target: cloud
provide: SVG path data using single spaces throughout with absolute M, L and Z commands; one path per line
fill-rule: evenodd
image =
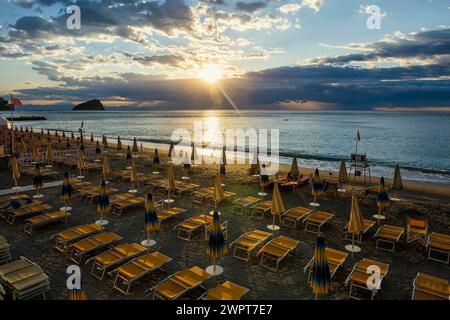
M 249 13 L 253 13 L 254 12 L 262 9 L 266 7 L 267 5 L 267 1 L 257 1 L 251 2 L 237 1 L 235 5 L 235 7 L 239 10 Z

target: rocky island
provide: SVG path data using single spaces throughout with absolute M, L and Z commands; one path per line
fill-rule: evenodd
M 94 99 L 86 102 L 82 103 L 81 103 L 75 106 L 72 110 L 78 110 L 85 111 L 89 110 L 100 111 L 104 111 L 105 109 L 103 105 L 100 100 Z

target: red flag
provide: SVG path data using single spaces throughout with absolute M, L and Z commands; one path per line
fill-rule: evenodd
M 358 129 L 357 132 L 357 141 L 360 141 L 360 133 Z
M 16 105 L 22 105 L 22 103 L 19 99 L 12 97 L 11 98 L 11 104 Z

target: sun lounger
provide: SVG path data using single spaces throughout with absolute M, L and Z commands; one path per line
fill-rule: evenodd
M 77 263 L 81 263 L 84 257 L 96 250 L 98 250 L 110 246 L 114 243 L 122 239 L 120 236 L 114 233 L 108 233 L 104 233 L 96 234 L 86 239 L 76 242 L 71 245 L 72 250 L 71 255 L 72 260 Z
M 211 194 L 206 197 L 208 205 L 213 206 L 215 206 L 213 194 Z M 237 194 L 229 191 L 224 191 L 223 194 L 224 200 L 228 198 L 232 197 L 236 195 Z
M 320 234 L 320 230 L 323 225 L 331 220 L 335 215 L 333 214 L 322 211 L 316 211 L 307 216 L 304 221 L 305 223 L 305 231 L 319 235 Z
M 261 200 L 262 199 L 251 196 L 246 196 L 248 197 L 239 198 L 233 201 L 232 206 L 232 212 L 235 213 L 242 215 L 246 209 L 250 208 L 252 206 L 261 201 Z
M 13 194 L 15 195 L 0 196 L 0 204 L 1 206 L 6 205 L 8 205 L 10 201 L 15 200 L 22 200 L 30 198 L 28 195 L 24 194 L 19 194 L 17 195 Z
M 60 232 L 52 237 L 56 237 L 56 242 L 54 247 L 61 252 L 65 252 L 68 248 L 69 244 L 81 239 L 102 231 L 102 226 L 95 224 L 85 224 L 87 225 L 82 225 L 74 227 L 70 229 Z
M 6 220 L 11 213 L 19 209 L 25 210 L 25 208 L 31 207 L 38 204 L 41 204 L 41 201 L 33 199 L 34 200 L 26 199 L 17 199 L 15 200 L 11 200 L 8 204 L 8 205 L 3 206 L 0 211 L 0 217 Z
M 257 218 L 259 219 L 263 219 L 266 213 L 271 211 L 272 203 L 273 202 L 268 200 L 266 201 L 257 203 L 250 207 L 251 211 L 251 217 Z
M 242 235 L 230 244 L 231 249 L 234 245 L 233 256 L 237 258 L 248 262 L 250 258 L 253 251 L 273 235 L 271 233 L 259 230 L 253 230 Z
M 363 221 L 363 231 L 359 234 L 357 236 L 356 234 L 354 239 L 356 243 L 362 243 L 363 237 L 376 223 L 376 221 L 364 218 Z M 352 241 L 352 234 L 348 233 L 348 223 L 344 228 L 344 238 L 347 240 Z
M 42 203 L 37 203 L 30 206 L 22 207 L 18 209 L 16 209 L 10 212 L 7 218 L 7 222 L 11 224 L 13 224 L 16 218 L 24 217 L 44 212 L 44 211 L 52 209 L 50 205 Z
M 139 244 L 135 243 L 124 243 L 126 244 L 121 244 L 114 247 L 109 250 L 87 260 L 86 264 L 93 260 L 94 262 L 91 271 L 92 275 L 100 280 L 102 280 L 107 270 L 108 269 L 116 265 L 120 264 L 141 254 L 145 252 L 148 249 Z
M 134 194 L 130 193 L 123 193 L 119 194 L 116 194 L 109 197 L 109 201 L 110 205 L 113 205 L 118 202 L 121 201 L 135 197 L 136 197 Z
M 283 225 L 288 226 L 295 228 L 300 221 L 306 219 L 304 218 L 313 212 L 313 210 L 311 209 L 299 206 L 288 210 L 281 215 L 280 218 Z
M 85 195 L 85 200 L 90 202 L 91 204 L 95 199 L 99 198 L 101 193 L 100 188 L 96 187 L 98 188 L 88 191 Z M 105 193 L 108 194 L 108 195 L 118 191 L 117 189 L 108 187 L 106 188 L 105 189 Z
M 335 274 L 338 270 L 345 262 L 349 254 L 347 252 L 341 251 L 328 247 L 326 247 L 325 252 L 326 250 L 327 259 L 329 267 L 331 279 L 332 279 Z M 311 281 L 312 269 L 314 261 L 314 255 L 304 268 L 304 272 L 308 272 L 308 282 L 310 282 Z
M 191 197 L 192 195 L 192 201 L 196 203 L 200 204 L 205 201 L 208 197 L 213 195 L 214 191 L 214 188 L 212 187 L 205 187 L 207 188 L 202 188 L 198 190 L 192 192 Z
M 170 276 L 155 286 L 149 289 L 154 292 L 153 299 L 157 297 L 163 299 L 172 300 L 177 298 L 188 291 L 202 285 L 203 282 L 207 280 L 212 277 L 206 271 L 196 266 L 190 268 L 176 273 Z
M 35 228 L 57 222 L 62 221 L 66 222 L 67 218 L 67 217 L 71 215 L 70 212 L 62 211 L 54 211 L 56 212 L 52 212 L 43 214 L 27 219 L 25 224 L 24 231 L 29 234 L 31 234 L 34 228 Z
M 373 237 L 376 238 L 376 249 L 385 250 L 385 251 L 394 252 L 395 250 L 395 245 L 403 234 L 404 232 L 404 228 L 395 226 L 387 225 L 381 225 Z M 380 245 L 383 243 L 387 244 L 387 248 Z
M 246 186 L 246 187 L 250 184 L 254 183 L 259 182 L 260 178 L 260 176 L 258 175 L 249 175 L 251 176 L 247 176 L 240 179 L 240 182 Z
M 87 185 L 80 188 L 75 188 L 74 193 L 75 196 L 79 198 L 83 198 L 84 197 L 90 192 L 96 191 L 98 190 L 98 186 L 91 185 Z
M 249 290 L 249 289 L 239 285 L 233 283 L 229 281 L 225 281 L 225 282 L 209 290 L 202 295 L 199 299 L 206 300 L 240 300 Z
M 161 222 L 163 221 L 179 215 L 185 212 L 186 210 L 182 208 L 174 207 L 170 208 L 168 208 L 159 210 L 157 213 L 158 218 Z
M 198 185 L 197 184 L 182 182 L 177 182 L 179 183 L 175 183 L 175 189 L 173 193 L 174 196 L 176 196 L 180 197 L 183 193 L 189 192 L 193 191 L 191 190 L 198 187 Z
M 425 246 L 426 246 L 428 234 L 428 223 L 426 219 L 416 219 L 409 217 L 407 219 L 407 242 L 410 243 L 416 241 Z
M 450 235 L 449 235 L 434 232 L 429 235 L 427 244 L 428 250 L 428 259 L 444 263 L 449 264 L 450 258 Z M 445 259 L 441 259 L 440 256 L 445 257 Z
M 450 300 L 450 286 L 448 280 L 443 279 L 433 276 L 419 272 L 416 276 L 413 285 L 414 287 L 412 296 L 412 300 Z
M 166 264 L 172 260 L 171 258 L 162 254 L 158 252 L 152 252 L 136 258 L 129 262 L 123 265 L 116 269 L 110 273 L 116 272 L 116 276 L 113 288 L 114 288 L 126 295 L 128 294 L 132 284 L 154 271 L 162 268 Z
M 381 262 L 369 259 L 364 258 L 355 264 L 353 269 L 347 278 L 345 282 L 346 285 L 350 284 L 349 297 L 355 299 L 362 299 L 361 292 L 369 292 L 370 299 L 372 300 L 381 288 L 381 284 L 383 279 L 387 276 L 389 269 L 389 265 Z M 379 271 L 379 274 L 374 272 Z
M 274 271 L 278 271 L 279 264 L 284 258 L 294 251 L 300 242 L 300 241 L 292 239 L 288 237 L 283 236 L 279 236 L 269 241 L 267 244 L 266 244 L 259 250 L 259 254 L 261 254 L 261 258 L 260 265 Z
M 0 265 L 2 265 L 10 261 L 11 257 L 10 249 L 9 245 L 5 238 L 4 239 L 1 235 L 0 237 Z
M 198 215 L 187 219 L 182 222 L 174 227 L 177 231 L 177 237 L 184 240 L 190 241 L 192 234 L 197 230 L 202 228 L 207 228 L 212 222 L 212 216 L 201 214 L 203 215 Z

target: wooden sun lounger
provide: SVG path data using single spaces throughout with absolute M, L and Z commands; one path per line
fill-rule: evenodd
M 174 207 L 170 208 L 168 208 L 159 210 L 157 213 L 158 218 L 161 222 L 163 221 L 179 215 L 185 212 L 186 210 L 182 208 Z
M 387 276 L 389 269 L 389 265 L 381 262 L 369 259 L 364 258 L 355 264 L 351 272 L 347 278 L 345 282 L 346 285 L 350 284 L 349 297 L 355 299 L 362 299 L 361 296 L 358 296 L 359 291 L 369 292 L 372 301 L 377 293 L 381 288 L 381 284 L 383 279 Z M 373 286 L 368 286 L 369 281 L 369 277 L 373 276 L 374 271 L 370 271 L 371 266 L 373 268 L 378 268 L 379 272 L 379 276 L 378 280 L 373 283 L 369 283 Z
M 154 292 L 153 299 L 157 297 L 163 299 L 172 300 L 177 298 L 188 291 L 202 285 L 202 283 L 212 277 L 211 275 L 201 268 L 195 266 L 176 273 L 170 276 L 155 286 L 149 289 Z
M 1 196 L 0 197 L 0 204 L 2 205 L 9 204 L 10 201 L 15 200 L 21 200 L 30 198 L 31 197 L 26 194 L 19 194 L 17 195 L 13 194 L 15 195 Z
M 43 214 L 27 219 L 24 227 L 24 231 L 29 234 L 33 233 L 33 229 L 42 226 L 61 221 L 64 221 L 66 224 L 67 217 L 71 215 L 70 212 L 62 211 L 54 211 L 56 212 L 52 212 Z
M 44 212 L 44 211 L 52 209 L 50 205 L 42 203 L 38 203 L 30 206 L 22 207 L 18 209 L 12 210 L 9 214 L 7 218 L 7 222 L 11 224 L 13 224 L 16 218 L 24 217 Z
M 33 199 L 30 201 L 32 202 L 21 204 L 19 208 L 16 209 L 11 207 L 10 204 L 9 204 L 1 209 L 3 210 L 0 210 L 0 217 L 6 220 L 7 220 L 8 216 L 16 210 L 20 209 L 24 210 L 26 208 L 31 207 L 38 204 L 41 204 L 41 201 Z M 15 200 L 19 200 L 21 199 L 17 199 Z
M 403 234 L 405 229 L 402 227 L 393 226 L 389 225 L 381 225 L 373 237 L 376 238 L 376 249 L 383 250 L 391 252 L 395 252 L 395 245 Z M 386 243 L 390 247 L 385 247 L 381 246 L 381 243 Z
M 141 206 L 144 206 L 145 202 L 145 198 L 143 197 L 138 197 L 134 196 L 134 197 L 129 198 L 119 201 L 118 201 L 113 204 L 113 208 L 112 213 L 118 216 L 121 216 L 124 210 Z M 157 204 L 156 206 L 157 208 L 161 206 L 161 204 Z
M 360 244 L 362 242 L 364 234 L 365 234 L 377 223 L 375 220 L 365 219 L 364 217 L 363 222 L 363 229 L 362 233 L 355 236 L 355 242 Z M 347 231 L 348 229 L 348 223 L 344 228 L 344 238 L 347 240 L 352 241 L 352 235 Z
M 211 194 L 206 197 L 208 205 L 213 206 L 215 206 L 213 194 Z M 224 191 L 223 194 L 224 200 L 228 198 L 232 197 L 236 195 L 237 194 L 229 191 Z
M 198 190 L 192 192 L 191 197 L 192 195 L 192 201 L 196 203 L 200 204 L 211 196 L 212 196 L 214 192 L 214 188 L 212 187 L 205 187 L 207 188 L 202 188 Z
M 270 241 L 262 247 L 259 253 L 261 257 L 260 265 L 274 271 L 278 271 L 279 264 L 282 260 L 295 250 L 298 245 L 300 241 L 287 237 L 283 236 L 278 236 Z M 272 265 L 275 264 L 275 266 Z
M 226 280 L 225 282 L 209 290 L 202 295 L 199 299 L 206 300 L 240 300 L 244 295 L 248 293 L 249 289 Z
M 260 176 L 258 175 L 251 175 L 244 177 L 239 180 L 239 181 L 247 187 L 249 184 L 259 182 L 260 178 Z
M 264 217 L 264 216 L 266 213 L 271 211 L 272 201 L 268 200 L 267 201 L 261 202 L 255 204 L 250 207 L 251 211 L 251 217 L 261 219 L 261 221 Z
M 333 214 L 322 211 L 316 211 L 307 216 L 304 220 L 305 224 L 305 231 L 319 235 L 320 234 L 320 230 L 323 225 L 331 220 L 335 215 Z
M 412 297 L 412 300 L 450 300 L 450 286 L 448 280 L 443 279 L 433 276 L 419 272 L 415 277 L 413 286 L 414 286 Z
M 197 230 L 201 228 L 207 228 L 212 222 L 212 216 L 208 215 L 201 214 L 187 219 L 182 222 L 174 227 L 174 229 L 177 229 L 177 237 L 184 240 L 190 241 L 192 234 Z
M 60 232 L 52 237 L 56 237 L 55 249 L 60 250 L 58 251 L 65 252 L 67 249 L 69 244 L 82 238 L 90 236 L 94 234 L 102 231 L 102 226 L 95 224 L 85 224 L 87 225 L 82 225 L 74 227 L 70 229 Z
M 172 195 L 180 197 L 183 194 L 181 193 L 191 192 L 192 190 L 193 189 L 198 187 L 199 185 L 191 183 L 179 182 L 175 184 L 175 189 Z
M 246 196 L 248 197 L 239 198 L 233 201 L 232 206 L 232 212 L 238 214 L 242 215 L 244 212 L 244 210 L 249 208 L 255 204 L 261 201 L 261 200 L 262 199 L 251 196 Z
M 124 243 L 126 244 L 121 244 L 114 247 L 109 250 L 87 260 L 86 264 L 93 260 L 94 262 L 91 270 L 91 274 L 98 279 L 102 280 L 107 269 L 122 263 L 139 255 L 145 252 L 148 249 L 137 243 Z
M 280 217 L 283 225 L 295 228 L 300 221 L 304 220 L 307 216 L 313 212 L 313 210 L 311 209 L 299 206 L 288 210 L 281 215 Z
M 428 259 L 431 260 L 444 263 L 449 265 L 450 257 L 450 235 L 443 234 L 434 232 L 432 232 L 428 237 L 427 245 L 428 249 Z M 437 254 L 441 256 L 442 255 L 446 259 L 441 259 L 435 255 Z M 434 252 L 434 257 L 433 255 Z
M 330 247 L 326 247 L 326 251 L 327 259 L 329 267 L 331 279 L 332 279 L 335 274 L 338 270 L 345 262 L 349 254 L 349 253 L 331 248 Z M 304 268 L 304 272 L 308 272 L 308 282 L 310 282 L 311 281 L 312 269 L 315 257 L 313 256 L 306 266 Z
M 86 196 L 90 192 L 96 191 L 98 190 L 98 186 L 90 185 L 86 185 L 88 186 L 83 186 L 80 188 L 75 188 L 74 193 L 75 197 L 82 198 Z
M 154 271 L 160 269 L 166 264 L 170 262 L 173 259 L 159 252 L 152 252 L 136 258 L 129 262 L 123 265 L 111 272 L 111 273 L 116 272 L 116 276 L 113 287 L 114 288 L 126 295 L 128 295 L 130 289 L 132 284 Z
M 130 193 L 123 193 L 119 194 L 116 194 L 109 197 L 109 201 L 110 205 L 113 205 L 118 202 L 121 201 L 131 198 L 136 197 L 134 194 Z
M 74 243 L 70 246 L 72 249 L 71 256 L 71 260 L 79 264 L 81 263 L 84 257 L 95 250 L 99 250 L 100 249 L 111 245 L 116 242 L 121 240 L 122 238 L 118 235 L 114 233 L 109 233 L 105 232 L 98 234 L 94 235 L 88 238 Z
M 256 248 L 264 243 L 268 239 L 273 235 L 271 233 L 259 230 L 253 230 L 242 235 L 230 244 L 231 249 L 234 245 L 233 256 L 236 258 L 241 259 L 247 262 L 249 261 L 252 253 Z

